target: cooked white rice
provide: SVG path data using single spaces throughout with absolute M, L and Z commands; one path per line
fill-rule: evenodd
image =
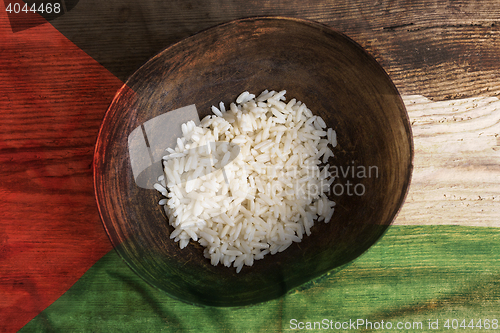
M 191 239 L 206 247 L 204 255 L 211 260 L 212 265 L 222 264 L 228 267 L 234 266 L 239 273 L 244 265 L 249 266 L 266 255 L 284 251 L 294 242 L 300 242 L 304 235 L 310 235 L 314 221 L 330 222 L 333 214 L 335 203 L 327 198 L 326 194 L 334 180 L 328 170 L 330 165 L 320 167 L 334 155 L 330 147 L 336 147 L 337 141 L 335 130 L 326 127 L 324 120 L 312 113 L 306 105 L 293 99 L 285 103 L 285 91 L 278 92 L 265 90 L 258 97 L 248 92 L 243 92 L 227 111 L 222 101 L 218 107 L 212 106 L 213 116 L 206 116 L 198 127 L 191 121 L 182 125 L 183 137 L 178 139 L 176 149 L 166 149 L 169 154 L 164 157 L 164 175 L 154 187 L 166 197 L 158 203 L 164 206 L 169 222 L 175 229 L 170 236 L 184 249 Z

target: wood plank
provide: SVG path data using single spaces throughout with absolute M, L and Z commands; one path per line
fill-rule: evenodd
M 92 174 L 93 147 L 105 111 L 122 82 L 115 77 L 48 24 L 15 33 L 11 31 L 5 11 L 0 11 L 0 92 L 0 332 L 15 332 L 58 298 L 82 276 L 86 270 L 112 248 L 100 220 L 94 197 Z
M 500 115 L 499 94 L 500 8 L 495 0 L 466 1 L 396 0 L 364 1 L 286 0 L 274 2 L 220 0 L 215 2 L 174 0 L 116 1 L 80 0 L 75 9 L 50 22 L 75 44 L 119 78 L 123 80 L 149 58 L 168 45 L 214 25 L 234 19 L 258 15 L 282 15 L 319 21 L 345 33 L 361 44 L 382 64 L 405 97 L 415 136 L 415 173 L 407 200 L 395 224 L 455 224 L 479 226 L 499 226 L 500 201 L 499 152 Z M 0 203 L 0 233 L 2 282 L 0 288 L 3 299 L 0 303 L 2 324 L 18 328 L 59 296 L 110 247 L 99 221 L 92 190 L 92 152 L 100 121 L 120 82 L 47 25 L 11 34 L 5 14 L 0 16 L 1 58 L 0 131 L 0 191 L 3 199 Z M 434 103 L 429 98 L 452 101 Z
M 447 224 L 500 227 L 500 100 L 495 97 L 472 98 L 435 102 L 421 96 L 405 96 L 404 100 L 412 123 L 415 151 L 413 178 L 406 201 L 395 222 L 402 225 Z
M 439 100 L 475 96 L 494 96 L 500 94 L 500 62 L 496 61 L 500 50 L 500 8 L 495 0 L 465 1 L 400 0 L 310 1 L 287 0 L 276 2 L 247 1 L 243 3 L 227 0 L 212 2 L 198 0 L 190 1 L 165 1 L 146 0 L 139 3 L 131 0 L 117 1 L 81 0 L 73 10 L 51 22 L 57 29 L 123 81 L 149 58 L 164 48 L 199 31 L 230 20 L 252 16 L 277 15 L 314 20 L 328 25 L 350 36 L 368 50 L 384 67 L 403 94 L 418 94 Z

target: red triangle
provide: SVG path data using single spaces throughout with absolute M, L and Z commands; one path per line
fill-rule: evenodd
M 91 165 L 95 141 L 102 118 L 115 93 L 124 84 L 47 23 L 14 33 L 4 7 L 0 9 L 0 217 L 0 332 L 15 332 L 57 299 L 70 287 L 98 260 L 112 248 L 101 224 L 94 197 Z

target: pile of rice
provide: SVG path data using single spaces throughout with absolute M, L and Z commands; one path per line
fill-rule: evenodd
M 333 215 L 335 203 L 327 198 L 326 194 L 334 180 L 329 171 L 328 159 L 334 155 L 330 148 L 337 145 L 336 133 L 331 128 L 327 129 L 324 120 L 310 111 L 305 104 L 293 99 L 286 103 L 284 91 L 277 92 L 264 90 L 258 97 L 248 92 L 243 92 L 227 111 L 222 101 L 218 107 L 212 106 L 213 115 L 205 117 L 197 127 L 192 120 L 182 125 L 183 138 L 178 138 L 176 149 L 167 149 L 169 155 L 163 157 L 164 176 L 160 176 L 154 187 L 166 197 L 158 203 L 164 207 L 170 223 L 175 229 L 170 235 L 183 249 L 191 239 L 206 247 L 203 255 L 211 260 L 212 265 L 222 264 L 228 267 L 234 266 L 239 273 L 244 265 L 251 266 L 255 260 L 262 259 L 265 255 L 284 251 L 294 242 L 301 242 L 304 234 L 309 236 L 315 220 L 328 223 Z

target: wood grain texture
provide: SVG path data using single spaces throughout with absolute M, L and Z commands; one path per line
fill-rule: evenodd
M 116 253 L 111 252 L 90 269 L 69 291 L 22 329 L 20 333 L 38 332 L 42 326 L 48 332 L 199 332 L 201 327 L 203 332 L 263 332 L 267 333 L 300 332 L 441 332 L 495 332 L 491 327 L 491 320 L 498 317 L 500 254 L 500 229 L 447 226 L 392 226 L 378 243 L 352 264 L 337 272 L 333 272 L 290 292 L 282 299 L 242 308 L 202 308 L 184 304 L 154 290 L 131 271 Z M 490 330 L 460 328 L 455 331 L 444 327 L 446 320 L 451 318 L 467 318 L 477 324 L 479 319 L 489 319 Z M 377 322 L 392 323 L 392 329 L 370 329 L 364 325 L 352 330 L 341 330 L 341 323 L 361 319 L 371 322 L 374 328 Z M 331 328 L 298 330 L 292 322 L 319 322 L 324 319 L 333 321 Z M 440 329 L 428 330 L 428 323 L 431 318 L 433 322 L 439 319 Z M 397 329 L 397 322 L 409 322 L 414 329 Z M 413 326 L 413 322 L 423 324 L 421 329 Z
M 412 123 L 415 150 L 414 171 L 412 182 L 406 201 L 395 223 L 408 225 L 427 224 L 450 224 L 476 226 L 500 227 L 500 100 L 495 97 L 472 98 L 447 101 L 433 102 L 423 96 L 405 96 L 404 100 Z
M 467 1 L 400 0 L 352 1 L 343 0 L 333 1 L 314 0 L 308 1 L 287 0 L 275 2 L 254 0 L 242 2 L 226 0 L 210 1 L 170 1 L 146 0 L 139 3 L 131 0 L 117 1 L 81 0 L 72 11 L 52 21 L 53 25 L 77 45 L 121 79 L 124 80 L 149 58 L 171 44 L 202 30 L 235 19 L 252 16 L 277 15 L 314 20 L 328 25 L 350 36 L 368 50 L 382 65 L 394 81 L 402 94 L 418 94 L 439 100 L 472 96 L 494 96 L 500 93 L 500 66 L 496 56 L 500 53 L 500 8 L 495 0 Z
M 475 99 L 480 96 L 495 96 L 499 94 L 500 8 L 496 0 L 465 1 L 453 0 L 308 1 L 286 0 L 273 2 L 225 0 L 209 1 L 112 0 L 108 1 L 80 0 L 74 9 L 50 22 L 71 43 L 48 24 L 13 33 L 5 13 L 4 2 L 0 2 L 0 190 L 0 295 L 0 330 L 15 331 L 60 295 L 72 283 L 64 277 L 75 279 L 110 247 L 98 218 L 91 182 L 91 163 L 93 148 L 101 119 L 120 82 L 89 57 L 95 59 L 118 78 L 124 80 L 152 56 L 173 43 L 216 24 L 243 17 L 261 15 L 282 15 L 319 21 L 347 34 L 367 49 L 384 67 L 406 98 L 415 137 L 415 172 L 407 200 L 395 223 L 402 224 L 461 224 L 498 226 L 499 206 L 498 188 L 499 108 L 497 99 Z M 433 104 L 427 98 L 438 100 L 453 99 L 447 104 Z M 76 261 L 85 262 L 85 266 L 75 265 Z M 474 98 L 454 101 L 469 96 Z
M 122 83 L 48 24 L 14 34 L 10 30 L 5 13 L 2 8 L 0 19 L 0 239 L 0 332 L 14 332 L 58 298 L 100 258 L 112 248 L 99 220 L 92 183 L 92 167 L 93 148 L 102 118 L 111 98 Z

